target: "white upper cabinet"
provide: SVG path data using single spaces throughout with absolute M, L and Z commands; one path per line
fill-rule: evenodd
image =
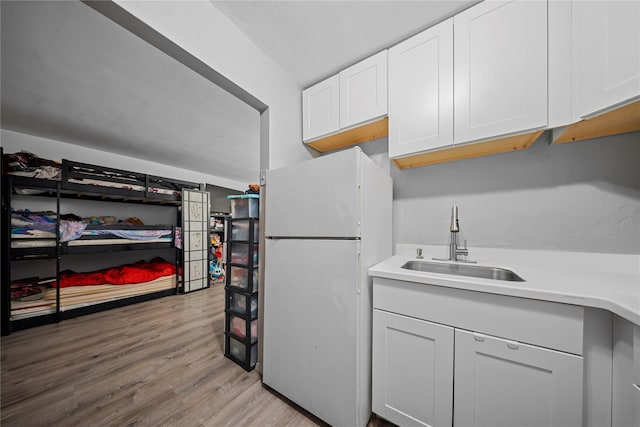
M 572 106 L 575 116 L 582 118 L 640 96 L 640 1 L 572 1 L 572 37 L 573 83 Z
M 387 51 L 385 50 L 344 70 L 339 73 L 340 85 L 340 128 L 346 128 L 383 116 L 387 114 Z
M 571 1 L 551 1 L 547 3 L 548 11 L 548 101 L 548 127 L 552 128 L 567 125 L 575 121 L 571 109 L 572 67 L 571 28 Z
M 454 91 L 455 95 L 454 142 L 461 143 L 542 128 L 547 125 L 547 3 L 543 1 L 485 1 L 454 16 Z
M 389 49 L 389 154 L 391 158 L 452 145 L 453 141 L 453 19 L 449 19 Z
M 336 75 L 307 89 L 302 92 L 303 107 L 303 139 L 306 141 L 327 134 L 338 131 L 339 127 L 339 76 Z
M 340 131 L 387 115 L 387 51 L 385 50 L 356 64 L 325 80 L 303 91 L 303 140 L 308 141 Z

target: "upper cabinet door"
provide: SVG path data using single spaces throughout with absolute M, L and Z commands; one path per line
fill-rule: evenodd
M 340 85 L 340 127 L 345 128 L 383 116 L 387 114 L 387 51 L 385 50 L 354 65 L 339 73 Z
M 640 1 L 572 1 L 572 41 L 573 63 L 573 108 L 578 117 L 583 117 L 639 96 L 640 92 Z
M 339 96 L 339 76 L 335 75 L 307 89 L 302 92 L 303 108 L 303 140 L 307 141 L 339 130 L 339 107 L 340 103 Z
M 449 19 L 389 49 L 389 156 L 396 157 L 416 153 L 453 144 L 453 19 Z
M 454 54 L 455 120 L 454 143 L 460 143 L 546 127 L 547 121 L 547 3 L 542 1 L 526 1 L 513 0 L 483 2 L 454 16 Z

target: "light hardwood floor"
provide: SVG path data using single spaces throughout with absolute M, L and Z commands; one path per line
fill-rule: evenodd
M 1 339 L 1 426 L 15 426 L 320 426 L 324 423 L 262 386 L 258 371 L 247 372 L 223 356 L 224 288 L 218 284 L 209 289 L 185 295 L 173 296 L 115 309 L 18 332 Z M 374 416 L 368 426 L 381 427 L 391 425 Z

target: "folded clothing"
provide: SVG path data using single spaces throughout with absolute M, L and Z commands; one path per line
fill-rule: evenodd
M 42 280 L 37 277 L 31 277 L 33 278 L 28 278 L 10 281 L 10 295 L 11 301 L 30 301 L 44 298 L 46 288 L 43 284 L 50 283 L 53 279 L 48 279 Z
M 12 237 L 19 237 L 56 238 L 56 212 L 44 212 L 40 214 L 32 214 L 28 209 L 23 211 L 12 210 L 11 217 L 11 231 Z M 60 231 L 60 241 L 63 242 L 78 239 L 86 228 L 87 224 L 81 222 L 62 220 L 59 225 Z
M 11 154 L 11 153 L 4 154 L 3 159 L 4 165 L 3 169 L 7 174 L 24 176 L 43 179 L 59 179 L 61 172 L 61 163 L 56 161 L 41 158 L 34 154 L 26 151 L 20 151 L 20 152 Z

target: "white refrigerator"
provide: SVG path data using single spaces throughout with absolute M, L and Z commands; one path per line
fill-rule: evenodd
M 366 426 L 371 413 L 371 359 L 372 281 L 367 272 L 369 267 L 392 255 L 391 229 L 392 179 L 357 147 L 268 172 L 266 177 L 265 272 L 263 316 L 264 322 L 263 347 L 263 383 L 329 424 L 338 427 Z

